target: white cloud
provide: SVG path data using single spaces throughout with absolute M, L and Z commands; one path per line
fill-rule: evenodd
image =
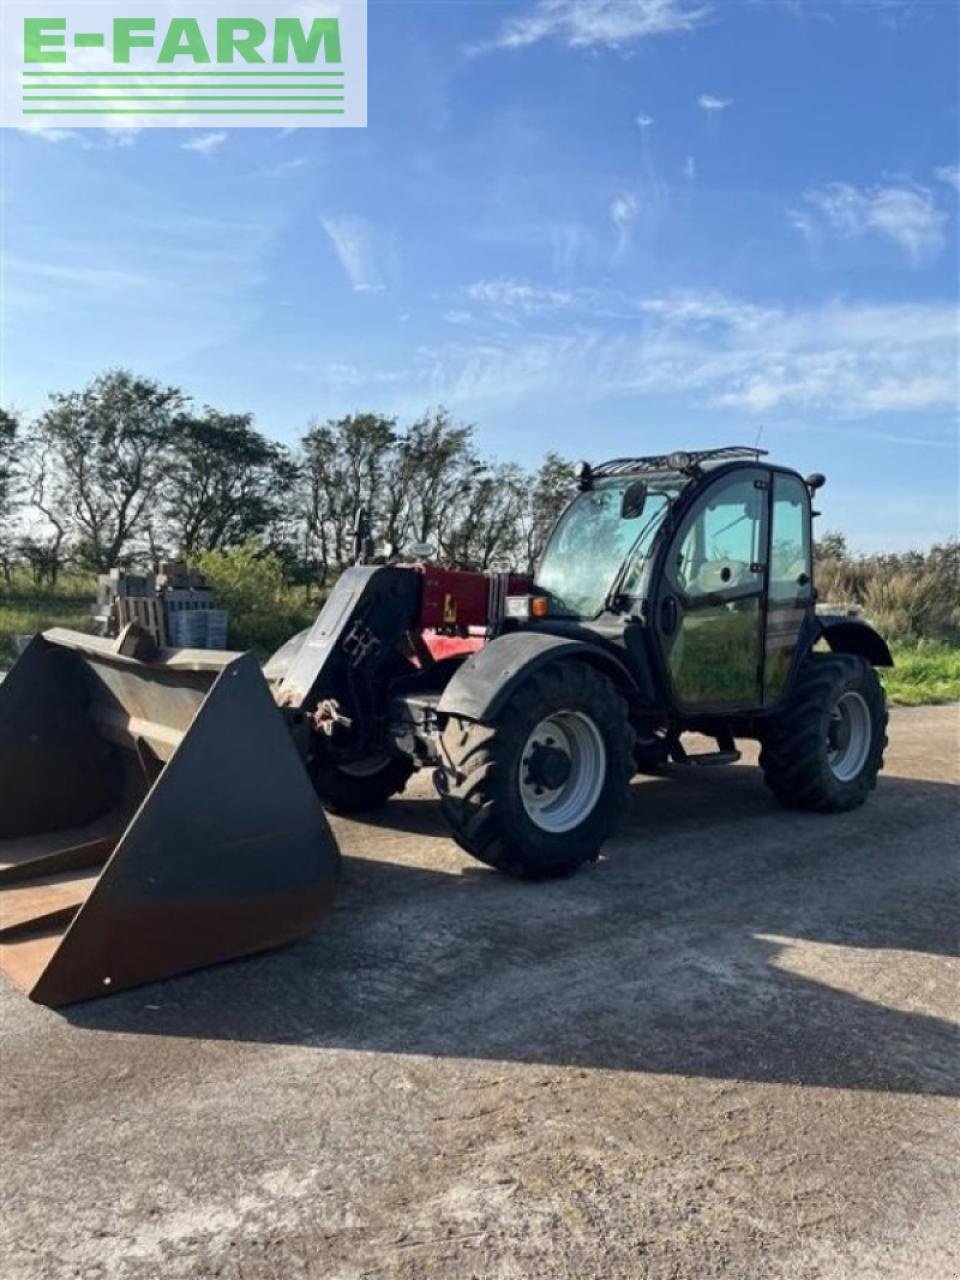
M 605 47 L 620 49 L 652 36 L 689 31 L 702 23 L 710 11 L 707 6 L 694 7 L 681 0 L 538 0 L 531 12 L 511 18 L 505 25 L 500 36 L 487 47 L 521 48 L 546 40 L 554 40 L 575 48 Z
M 644 113 L 640 113 L 634 118 L 637 125 L 641 130 L 645 130 L 651 126 L 654 122 L 654 118 Z
M 22 126 L 18 126 L 18 132 L 54 145 L 72 141 L 78 142 L 82 147 L 89 148 L 90 144 L 82 132 L 75 130 L 49 126 L 34 122 Z
M 957 308 L 944 303 L 873 304 L 841 301 L 796 308 L 762 305 L 716 293 L 685 293 L 628 300 L 636 319 L 613 330 L 597 322 L 606 300 L 590 293 L 576 296 L 564 313 L 569 320 L 563 332 L 532 333 L 519 343 L 515 328 L 475 344 L 454 344 L 421 353 L 422 395 L 448 403 L 512 402 L 558 394 L 590 398 L 612 394 L 678 396 L 691 405 L 737 409 L 748 413 L 807 412 L 831 420 L 953 407 L 959 389 L 956 362 Z
M 8 266 L 8 316 L 11 324 L 51 347 L 51 368 L 98 367 L 106 350 L 114 364 L 162 371 L 212 350 L 231 347 L 237 338 L 263 324 L 265 291 L 274 245 L 284 225 L 281 213 L 261 201 L 255 215 L 199 215 L 189 193 L 180 198 L 167 185 L 154 191 L 146 209 L 140 194 L 113 165 L 104 165 L 97 179 L 102 194 L 96 225 L 83 226 L 70 241 L 46 243 L 44 254 L 24 252 Z M 13 302 L 13 286 L 21 294 L 30 292 L 30 307 Z M 185 323 L 184 298 L 190 296 L 189 324 Z M 47 308 L 42 318 L 31 314 L 33 306 Z M 83 324 L 75 323 L 75 314 L 83 315 Z M 149 244 L 148 261 L 144 256 L 144 242 Z
M 111 267 L 97 267 L 58 264 L 8 256 L 6 263 L 8 270 L 34 282 L 44 280 L 59 284 L 100 291 L 125 292 L 129 290 L 154 290 L 162 285 L 160 279 L 140 273 L 127 271 Z
M 595 249 L 594 239 L 590 231 L 578 223 L 554 224 L 548 230 L 552 254 L 552 263 L 555 274 L 564 279 L 569 278 L 583 261 L 590 259 Z
M 734 299 L 715 291 L 699 293 L 680 291 L 663 297 L 639 299 L 635 304 L 639 312 L 658 317 L 667 326 L 674 329 L 703 329 L 713 325 L 743 332 L 754 332 L 776 319 L 778 313 L 773 309 Z
M 805 200 L 820 216 L 822 222 L 842 237 L 851 239 L 873 234 L 891 240 L 915 263 L 938 252 L 943 246 L 946 215 L 936 208 L 931 190 L 914 183 L 860 189 L 846 183 L 834 183 L 825 187 L 808 191 Z M 793 215 L 794 225 L 805 231 L 801 216 Z
M 107 136 L 105 147 L 125 148 L 132 146 L 143 131 L 142 127 L 136 126 L 112 126 L 102 130 Z
M 303 169 L 308 166 L 309 162 L 306 156 L 298 156 L 274 165 L 262 168 L 253 172 L 252 177 L 257 178 L 279 178 Z
M 466 293 L 471 300 L 496 307 L 519 310 L 528 313 L 544 310 L 552 310 L 569 306 L 574 301 L 571 292 L 536 286 L 527 283 L 503 279 L 476 282 L 467 288 Z
M 696 169 L 695 160 L 692 155 L 687 155 L 682 171 L 685 179 L 692 184 L 696 179 Z
M 225 131 L 220 131 L 202 134 L 182 143 L 181 149 L 207 155 L 218 149 L 227 141 L 228 135 Z
M 951 186 L 960 194 L 960 165 L 947 165 L 938 167 L 935 171 L 935 176 L 941 181 Z
M 815 248 L 818 242 L 818 230 L 814 217 L 807 212 L 794 209 L 787 209 L 787 222 L 804 237 L 811 249 Z
M 81 130 L 45 125 L 39 122 L 31 122 L 25 125 L 17 127 L 17 131 L 51 144 L 74 143 L 84 150 L 98 149 L 107 150 L 132 146 L 142 132 L 142 126 L 106 126 L 93 129 Z
M 333 245 L 335 251 L 354 291 L 372 293 L 381 292 L 385 289 L 375 229 L 369 221 L 360 217 L 345 216 L 323 218 L 322 224 Z
M 323 384 L 339 390 L 368 386 L 374 384 L 387 386 L 400 382 L 407 376 L 407 372 L 398 370 L 378 370 L 362 369 L 353 364 L 344 362 L 331 362 L 324 365 L 310 362 L 299 362 L 288 363 L 283 367 L 287 372 L 311 377 Z
M 709 114 L 715 114 L 723 111 L 733 104 L 733 99 L 727 98 L 722 98 L 712 95 L 704 93 L 699 96 L 697 100 L 698 106 Z
M 809 17 L 832 25 L 837 21 L 840 11 L 845 10 L 858 14 L 875 16 L 885 28 L 893 32 L 902 29 L 906 23 L 918 16 L 919 7 L 916 0 L 789 0 L 783 6 L 784 10 L 801 19 Z
M 617 230 L 618 238 L 617 250 L 618 254 L 623 253 L 629 245 L 632 226 L 638 212 L 638 204 L 634 195 L 626 193 L 615 198 L 610 207 L 610 216 Z

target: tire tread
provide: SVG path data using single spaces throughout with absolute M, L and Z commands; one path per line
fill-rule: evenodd
M 884 691 L 875 671 L 861 658 L 851 654 L 810 654 L 798 673 L 793 697 L 786 710 L 771 721 L 761 739 L 760 763 L 767 785 L 783 806 L 820 812 L 846 812 L 864 803 L 882 768 L 888 718 Z M 858 777 L 844 783 L 832 777 L 825 762 L 825 718 L 836 699 L 847 687 L 856 688 L 868 702 L 875 734 L 863 769 Z
M 586 845 L 571 845 L 568 857 L 539 858 L 519 840 L 511 825 L 503 793 L 527 722 L 538 706 L 588 703 L 604 726 L 611 727 L 632 761 L 634 735 L 626 703 L 608 679 L 585 663 L 570 660 L 537 670 L 513 696 L 496 724 L 483 724 L 452 716 L 442 734 L 441 745 L 446 767 L 438 787 L 442 812 L 459 847 L 480 861 L 506 874 L 529 880 L 565 876 L 596 854 L 600 839 Z M 617 824 L 626 803 L 631 768 L 623 770 L 622 785 L 607 787 L 597 806 L 605 805 L 602 839 Z

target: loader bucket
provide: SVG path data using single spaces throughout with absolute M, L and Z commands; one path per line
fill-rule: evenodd
M 155 663 L 122 656 L 111 641 L 57 629 L 35 637 L 0 687 L 0 970 L 39 1003 L 60 1006 L 285 943 L 306 932 L 332 904 L 339 865 L 338 849 L 294 743 L 253 656 L 164 649 Z

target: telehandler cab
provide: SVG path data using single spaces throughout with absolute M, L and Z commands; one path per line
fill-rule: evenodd
M 812 562 L 811 496 L 824 482 L 769 463 L 760 449 L 726 448 L 580 465 L 577 493 L 555 524 L 533 579 L 417 565 L 358 564 L 342 574 L 313 626 L 287 643 L 260 672 L 250 655 L 155 650 L 134 630 L 111 642 L 60 630 L 35 638 L 0 690 L 0 966 L 42 1003 L 60 1004 L 277 944 L 304 932 L 332 901 L 340 856 L 320 806 L 347 813 L 375 807 L 402 789 L 415 769 L 430 769 L 451 834 L 466 852 L 508 874 L 529 878 L 564 876 L 594 857 L 621 817 L 632 775 L 666 766 L 703 767 L 736 762 L 738 739 L 759 739 L 765 780 L 781 804 L 824 812 L 846 811 L 864 803 L 882 765 L 887 718 L 877 667 L 893 665 L 884 639 L 860 620 L 816 612 Z M 690 755 L 681 740 L 686 731 L 715 739 L 716 751 Z

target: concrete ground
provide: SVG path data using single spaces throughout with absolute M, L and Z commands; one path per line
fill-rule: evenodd
M 372 822 L 336 822 L 347 864 L 335 915 L 298 946 L 54 1014 L 2 986 L 0 1274 L 7 1280 L 59 1277 L 194 1280 L 424 1280 L 627 1280 L 954 1280 L 960 1273 L 956 1210 L 958 1185 L 957 922 L 957 708 L 894 712 L 887 770 L 866 809 L 832 819 L 779 811 L 752 765 L 635 782 L 630 821 L 597 864 L 563 884 L 513 884 L 462 857 L 447 837 L 426 779 Z

